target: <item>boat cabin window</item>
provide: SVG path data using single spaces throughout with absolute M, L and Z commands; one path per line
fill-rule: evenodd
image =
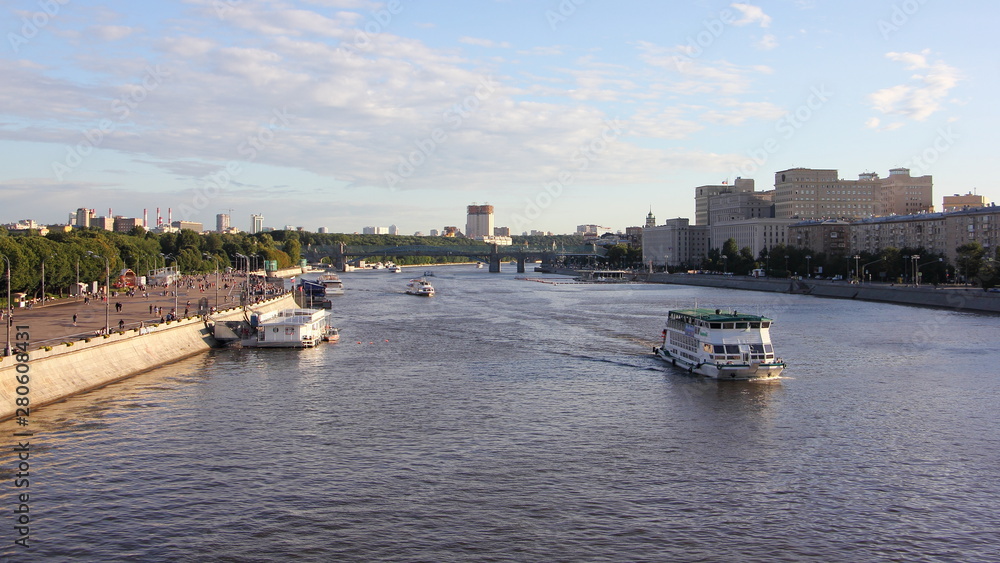
M 723 329 L 733 329 L 734 327 L 734 323 L 723 323 Z
M 769 328 L 770 322 L 766 321 L 765 321 L 761 323 L 761 327 L 767 329 L 765 328 Z
M 724 354 L 725 352 L 725 346 L 723 345 L 714 345 L 714 352 L 717 354 Z
M 715 329 L 721 329 L 722 327 L 722 323 L 721 323 L 715 322 L 717 323 L 710 323 L 710 328 Z
M 738 354 L 740 353 L 738 345 L 725 345 L 727 355 L 728 354 Z
M 748 323 L 744 322 L 739 322 L 735 323 L 735 328 L 738 329 L 747 329 L 748 327 Z
M 752 353 L 759 354 L 763 354 L 765 350 L 764 349 L 764 345 L 762 344 L 750 344 L 750 349 Z
M 750 328 L 753 329 L 760 329 L 761 327 L 761 322 L 751 322 L 750 324 Z
M 771 344 L 763 344 L 765 352 L 769 353 L 769 354 L 773 353 L 773 348 Z

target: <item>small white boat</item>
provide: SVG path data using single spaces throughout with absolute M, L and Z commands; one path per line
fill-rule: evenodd
M 775 356 L 768 329 L 774 320 L 762 316 L 706 309 L 669 310 L 666 327 L 663 331 L 663 345 L 652 350 L 656 355 L 674 365 L 711 378 L 723 380 L 756 380 L 777 378 L 786 366 L 782 359 Z
M 388 271 L 390 273 L 401 273 L 402 271 L 401 267 L 397 265 L 393 264 L 394 265 L 389 266 Z
M 324 329 L 323 334 L 321 339 L 325 342 L 338 342 L 340 338 L 339 331 L 336 327 L 328 326 Z
M 477 262 L 476 268 L 479 269 L 480 269 L 484 268 L 484 264 L 481 262 Z
M 420 278 L 410 280 L 406 287 L 406 293 L 413 295 L 424 296 L 429 297 L 434 295 L 435 291 L 432 285 L 427 280 Z

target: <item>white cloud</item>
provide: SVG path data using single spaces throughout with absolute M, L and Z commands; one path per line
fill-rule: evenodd
M 759 23 L 760 27 L 765 28 L 770 25 L 772 18 L 764 13 L 763 8 L 746 3 L 734 3 L 730 6 L 741 12 L 742 16 L 739 20 L 733 22 L 734 25 L 741 26 L 755 23 Z
M 777 37 L 771 34 L 768 34 L 763 36 L 759 42 L 756 45 L 757 48 L 763 50 L 770 50 L 776 48 L 778 45 Z
M 939 61 L 931 62 L 928 57 L 931 51 L 925 50 L 919 53 L 893 52 L 885 54 L 888 59 L 902 63 L 907 70 L 917 71 L 910 77 L 909 83 L 896 85 L 878 90 L 869 95 L 869 99 L 874 109 L 884 114 L 897 115 L 916 121 L 923 121 L 936 112 L 941 111 L 950 91 L 961 81 L 961 74 L 957 69 Z
M 510 44 L 506 42 L 496 42 L 488 39 L 468 37 L 467 36 L 459 38 L 459 42 L 466 44 L 490 48 L 511 48 Z
M 90 36 L 94 36 L 106 41 L 113 41 L 121 39 L 139 31 L 138 29 L 126 26 L 114 25 L 103 25 L 101 26 L 93 26 L 87 29 L 86 35 Z

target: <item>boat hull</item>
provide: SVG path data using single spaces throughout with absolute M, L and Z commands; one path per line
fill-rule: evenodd
M 785 367 L 784 362 L 764 363 L 695 363 L 683 357 L 674 355 L 662 347 L 656 347 L 652 350 L 659 357 L 672 365 L 685 369 L 690 373 L 696 373 L 713 379 L 724 380 L 759 380 L 774 379 L 779 377 Z

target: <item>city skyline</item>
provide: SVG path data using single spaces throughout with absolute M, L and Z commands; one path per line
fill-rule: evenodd
M 517 233 L 534 230 L 572 233 L 580 222 L 607 225 L 616 230 L 639 225 L 650 206 L 658 218 L 695 217 L 693 187 L 753 178 L 759 190 L 771 189 L 774 172 L 795 167 L 837 169 L 843 178 L 900 167 L 934 177 L 934 205 L 946 195 L 976 192 L 995 202 L 1000 196 L 988 179 L 995 117 L 989 102 L 998 77 L 984 53 L 996 52 L 996 41 L 987 26 L 1000 9 L 988 2 L 965 2 L 962 8 L 922 0 L 876 3 L 853 1 L 826 8 L 806 0 L 781 5 L 694 1 L 676 7 L 641 1 L 622 6 L 578 0 L 416 4 L 408 1 L 317 0 L 268 3 L 245 0 L 192 0 L 184 3 L 148 2 L 140 12 L 129 3 L 80 1 L 7 5 L 7 44 L 0 59 L 8 83 L 0 92 L 0 194 L 5 222 L 27 218 L 58 224 L 80 205 L 138 217 L 142 206 L 174 209 L 174 219 L 214 224 L 217 213 L 230 214 L 233 226 L 249 231 L 249 215 L 263 211 L 269 226 L 292 224 L 346 233 L 392 221 L 403 234 L 464 224 L 462 209 L 475 200 L 496 206 L 496 224 Z

